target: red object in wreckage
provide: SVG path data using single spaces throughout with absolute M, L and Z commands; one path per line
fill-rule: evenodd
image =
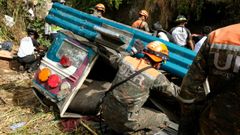
M 69 57 L 68 57 L 64 55 L 63 55 L 60 60 L 60 64 L 64 67 L 66 68 L 72 65 L 70 64 L 72 63 Z
M 50 75 L 48 79 L 48 83 L 47 81 L 48 85 L 49 86 L 52 88 L 56 88 L 61 82 L 61 79 L 58 75 L 54 74 L 52 75 Z
M 75 131 L 80 124 L 80 119 L 72 118 L 68 118 L 70 119 L 62 119 L 60 122 L 60 123 L 63 127 L 63 131 L 66 132 L 71 132 Z

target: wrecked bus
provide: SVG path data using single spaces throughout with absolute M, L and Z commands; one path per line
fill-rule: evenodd
M 181 78 L 186 74 L 196 54 L 192 51 L 169 42 L 164 41 L 145 32 L 117 22 L 104 18 L 100 18 L 77 10 L 55 2 L 46 19 L 47 22 L 64 28 L 65 30 L 59 32 L 46 54 L 43 58 L 39 67 L 35 74 L 33 81 L 33 91 L 38 99 L 44 104 L 45 104 L 44 98 L 52 102 L 51 103 L 55 104 L 60 111 L 60 117 L 71 117 L 76 118 L 81 117 L 82 114 L 95 114 L 99 111 L 96 109 L 97 101 L 104 95 L 103 93 L 110 88 L 113 79 L 116 71 L 110 64 L 105 61 L 106 57 L 103 56 L 108 53 L 116 54 L 120 51 L 130 52 L 133 45 L 136 40 L 141 40 L 145 45 L 152 41 L 158 40 L 166 44 L 170 52 L 169 55 L 169 60 L 161 66 L 162 69 L 169 73 Z M 84 100 L 87 95 L 88 100 Z M 92 107 L 88 108 L 90 104 Z

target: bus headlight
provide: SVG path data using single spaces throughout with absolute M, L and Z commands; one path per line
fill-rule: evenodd
M 71 87 L 70 83 L 69 83 L 66 81 L 62 83 L 60 87 L 60 90 L 63 91 L 69 91 Z

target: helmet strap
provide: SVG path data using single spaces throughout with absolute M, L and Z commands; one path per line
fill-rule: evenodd
M 159 69 L 161 65 L 161 62 L 157 62 L 159 63 L 155 62 L 155 64 L 152 66 L 156 69 Z
M 145 22 L 146 18 L 146 17 L 142 15 L 140 15 L 139 18 L 140 20 L 144 20 Z
M 158 66 L 159 68 L 162 62 L 156 62 L 152 60 L 149 56 L 145 54 L 144 61 L 145 59 L 146 63 L 157 69 L 158 69 Z

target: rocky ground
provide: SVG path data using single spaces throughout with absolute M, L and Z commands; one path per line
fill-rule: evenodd
M 58 123 L 62 120 L 60 120 L 57 114 L 55 115 L 54 111 L 41 105 L 38 101 L 34 96 L 31 90 L 31 78 L 34 74 L 25 73 L 17 71 L 18 64 L 13 61 L 0 60 L 0 108 L 0 134 L 71 134 L 73 133 L 63 132 L 62 125 Z M 75 133 L 80 134 L 92 134 L 86 129 L 90 127 L 86 126 L 80 125 L 75 131 Z

